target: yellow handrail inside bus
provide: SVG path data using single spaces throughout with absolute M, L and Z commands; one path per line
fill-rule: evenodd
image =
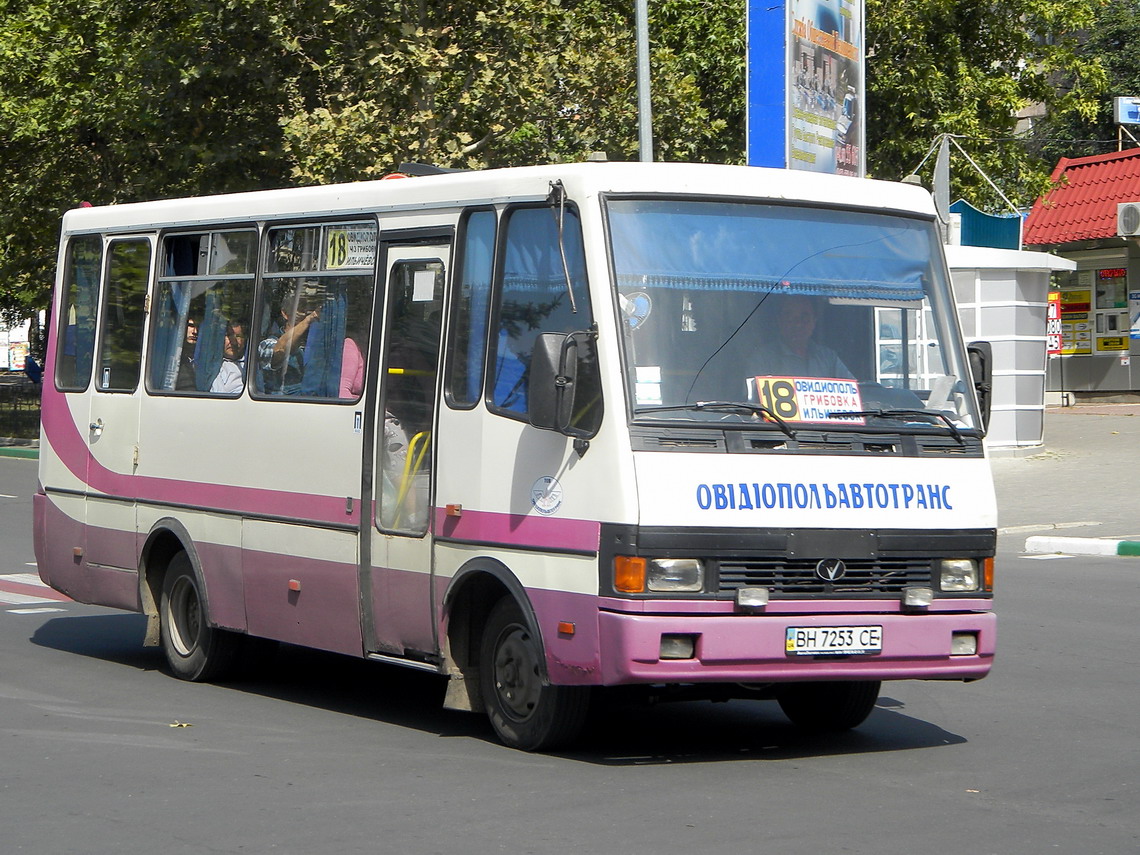
M 409 444 L 396 502 L 396 514 L 393 524 L 393 528 L 398 528 L 405 506 L 405 501 L 417 475 L 421 469 L 430 444 L 431 431 L 421 431 L 413 436 Z

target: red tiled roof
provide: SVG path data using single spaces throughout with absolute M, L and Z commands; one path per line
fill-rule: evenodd
M 1053 188 L 1035 202 L 1024 224 L 1023 242 L 1028 245 L 1056 244 L 1117 236 L 1117 204 L 1123 202 L 1140 202 L 1140 147 L 1124 151 L 1078 158 L 1061 158 L 1052 174 Z

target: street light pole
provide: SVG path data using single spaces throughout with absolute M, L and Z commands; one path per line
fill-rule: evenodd
M 639 128 L 639 161 L 644 162 L 653 162 L 652 115 L 650 93 L 650 71 L 648 25 L 648 0 L 636 0 L 635 8 L 637 53 L 638 124 Z

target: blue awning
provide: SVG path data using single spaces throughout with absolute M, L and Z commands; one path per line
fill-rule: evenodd
M 920 301 L 933 253 L 934 230 L 929 222 L 888 215 L 877 215 L 817 208 L 704 201 L 616 200 L 609 203 L 613 255 L 619 288 L 665 288 L 698 291 L 770 291 L 859 299 Z

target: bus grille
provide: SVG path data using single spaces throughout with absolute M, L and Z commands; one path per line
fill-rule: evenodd
M 904 588 L 912 586 L 930 586 L 932 581 L 931 560 L 885 559 L 845 560 L 846 572 L 842 578 L 834 582 L 825 581 L 815 574 L 817 560 L 793 560 L 761 559 L 757 560 L 730 560 L 720 562 L 719 589 L 720 593 L 734 593 L 737 588 L 747 586 L 766 587 L 773 597 L 810 595 L 823 596 L 891 596 L 901 594 Z

